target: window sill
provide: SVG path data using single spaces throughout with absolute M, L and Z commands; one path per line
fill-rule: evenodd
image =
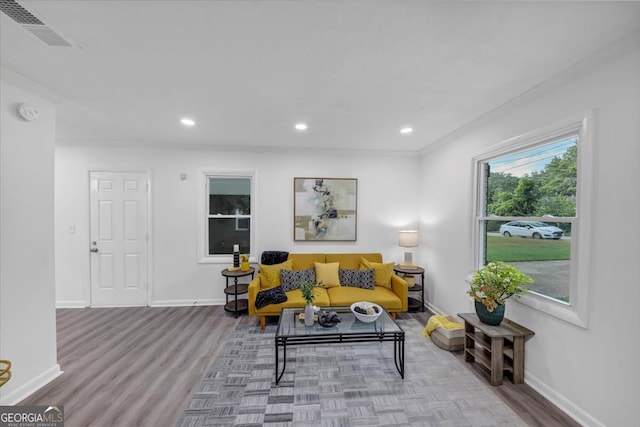
M 532 292 L 528 292 L 519 298 L 514 298 L 514 300 L 520 303 L 574 325 L 582 328 L 587 329 L 586 315 L 581 315 L 576 309 L 574 305 L 566 303 L 538 294 Z
M 209 256 L 202 257 L 196 262 L 199 264 L 216 264 L 233 265 L 233 255 L 213 255 Z M 257 261 L 254 257 L 250 257 L 249 260 L 250 263 L 256 263 Z

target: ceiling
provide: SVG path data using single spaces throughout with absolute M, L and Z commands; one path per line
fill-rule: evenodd
M 33 87 L 56 103 L 56 144 L 93 145 L 194 146 L 261 148 L 312 148 L 415 151 L 425 149 L 531 89 L 547 83 L 596 53 L 640 30 L 640 2 L 523 2 L 395 0 L 293 1 L 99 1 L 17 1 L 74 46 L 68 47 L 47 46 L 3 13 L 0 13 L 0 55 L 3 79 Z M 183 115 L 195 119 L 196 125 L 188 129 L 178 122 Z M 304 133 L 293 129 L 296 122 L 306 122 L 309 127 Z M 415 132 L 403 136 L 398 130 L 409 125 Z

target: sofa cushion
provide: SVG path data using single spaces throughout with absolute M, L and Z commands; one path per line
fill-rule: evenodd
M 360 301 L 367 301 L 375 303 L 382 306 L 388 311 L 400 311 L 402 308 L 402 303 L 399 297 L 389 289 L 377 286 L 372 290 L 353 287 L 341 286 L 339 287 L 330 288 L 327 290 L 332 307 L 349 307 L 352 303 Z
M 304 270 L 286 270 L 284 269 L 280 271 L 281 286 L 285 291 L 289 291 L 295 289 L 300 288 L 301 283 L 309 281 L 316 283 L 315 268 L 311 268 Z
M 291 270 L 292 266 L 292 260 L 288 260 L 282 263 L 273 265 L 269 265 L 259 264 L 261 279 L 261 289 L 266 289 L 275 287 L 281 285 L 280 278 L 280 270 L 284 269 Z
M 300 308 L 305 307 L 306 303 L 299 288 L 286 292 L 287 297 L 287 301 L 279 304 L 271 304 L 259 309 L 256 308 L 256 315 L 280 315 L 282 308 Z M 326 289 L 317 287 L 315 289 L 315 294 L 314 305 L 321 307 L 330 307 L 331 303 Z
M 379 253 L 340 253 L 338 254 L 326 254 L 326 260 L 321 262 L 339 262 L 341 268 L 348 269 L 359 269 L 361 264 L 361 259 L 364 258 L 372 262 L 383 262 L 382 255 Z
M 361 258 L 361 265 L 360 269 L 364 270 L 372 268 L 375 270 L 375 285 L 391 289 L 391 278 L 394 272 L 393 267 L 394 269 L 395 264 L 393 262 L 384 264 L 384 263 L 371 262 L 364 258 Z
M 294 270 L 302 270 L 315 267 L 314 262 L 325 262 L 325 254 L 315 254 L 289 254 L 289 260 L 293 261 L 292 268 Z
M 340 286 L 339 272 L 339 268 L 340 264 L 338 262 L 332 263 L 323 263 L 315 262 L 316 282 L 319 286 L 326 288 Z
M 266 289 L 259 292 L 256 297 L 255 304 L 256 308 L 261 308 L 267 305 L 272 304 L 277 304 L 282 303 L 287 301 L 287 297 L 284 290 L 281 286 L 277 286 L 277 287 Z
M 346 286 L 357 287 L 365 289 L 374 289 L 374 269 L 361 270 L 349 269 L 344 269 L 340 268 L 339 271 L 340 286 Z

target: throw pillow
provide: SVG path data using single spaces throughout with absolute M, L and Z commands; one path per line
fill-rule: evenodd
M 278 264 L 284 262 L 286 262 L 288 258 L 289 252 L 283 251 L 264 251 L 262 252 L 260 264 L 271 265 Z
M 341 286 L 359 287 L 360 288 L 374 290 L 374 268 L 365 270 L 339 269 L 339 277 Z
M 303 270 L 281 270 L 280 273 L 281 285 L 284 291 L 286 292 L 291 290 L 300 288 L 301 283 L 308 281 L 315 283 L 315 269 L 313 268 Z
M 285 270 L 291 270 L 292 266 L 292 259 L 287 261 L 279 264 L 269 265 L 259 264 L 261 279 L 261 288 L 264 289 L 272 288 L 280 285 L 280 271 L 284 269 Z
M 277 304 L 282 303 L 287 301 L 287 297 L 282 287 L 278 286 L 273 288 L 263 290 L 258 292 L 255 302 L 255 307 L 258 309 L 270 304 Z
M 374 268 L 375 285 L 391 289 L 391 278 L 393 274 L 394 270 L 393 269 L 395 264 L 393 262 L 389 263 L 378 263 L 369 261 L 364 258 L 361 258 L 361 265 L 360 270 L 364 270 Z
M 339 273 L 338 275 L 339 266 L 339 262 L 331 263 L 323 263 L 315 262 L 315 269 L 317 285 L 326 288 L 340 286 Z

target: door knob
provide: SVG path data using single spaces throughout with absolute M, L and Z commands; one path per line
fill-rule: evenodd
M 98 252 L 98 248 L 96 247 L 94 247 L 90 249 L 90 252 L 96 253 Z

